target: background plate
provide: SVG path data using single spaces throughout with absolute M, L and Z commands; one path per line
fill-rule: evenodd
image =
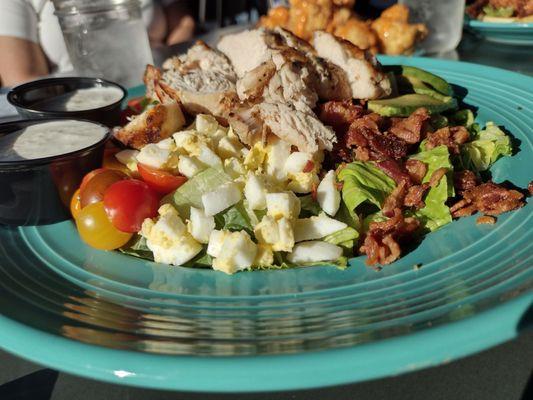
M 380 272 L 366 268 L 362 257 L 351 260 L 351 267 L 343 271 L 328 266 L 276 271 L 247 272 L 229 276 L 215 271 L 166 266 L 112 252 L 102 252 L 86 247 L 79 239 L 72 222 L 25 228 L 0 228 L 0 346 L 7 351 L 69 373 L 114 382 L 154 388 L 205 391 L 251 391 L 297 389 L 347 383 L 404 372 L 449 361 L 512 338 L 531 321 L 533 258 L 532 206 L 530 201 L 524 208 L 500 217 L 496 226 L 475 225 L 475 217 L 461 219 L 428 236 L 418 248 Z M 383 63 L 415 65 L 437 73 L 456 85 L 457 92 L 465 95 L 465 102 L 476 107 L 480 123 L 493 119 L 513 134 L 519 151 L 514 157 L 499 160 L 491 171 L 494 182 L 508 181 L 525 188 L 531 179 L 533 108 L 533 78 L 479 65 L 420 58 L 381 58 Z
M 483 37 L 489 41 L 506 44 L 520 45 L 533 46 L 533 23 L 503 23 L 485 22 L 475 19 L 471 19 L 465 16 L 465 26 L 474 33 Z

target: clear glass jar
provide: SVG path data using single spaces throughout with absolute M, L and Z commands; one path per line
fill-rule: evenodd
M 134 86 L 141 83 L 144 70 L 147 64 L 154 64 L 150 48 L 147 31 L 142 19 L 139 0 L 53 0 L 55 11 L 59 21 L 70 58 L 77 74 L 81 76 L 101 77 L 121 84 L 127 87 Z

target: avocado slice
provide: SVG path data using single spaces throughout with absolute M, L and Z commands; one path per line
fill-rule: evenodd
M 368 101 L 368 109 L 377 113 L 383 116 L 400 116 L 407 117 L 417 109 L 424 106 L 431 114 L 438 113 L 457 108 L 457 101 L 452 97 L 446 97 L 442 100 L 440 100 L 428 95 L 415 93 L 416 94 L 408 94 L 393 98 Z
M 396 78 L 399 93 L 404 94 L 416 93 L 420 94 L 424 94 L 445 102 L 449 97 L 442 94 L 435 90 L 431 87 L 423 82 L 419 79 L 415 77 L 410 76 L 398 75 Z
M 453 96 L 453 90 L 450 84 L 446 81 L 440 77 L 429 72 L 415 67 L 409 66 L 401 66 L 401 74 L 407 77 L 414 78 L 418 79 L 425 84 L 430 85 L 434 89 L 440 93 L 446 96 Z

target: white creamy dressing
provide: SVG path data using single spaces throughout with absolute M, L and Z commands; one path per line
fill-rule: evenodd
M 50 98 L 36 102 L 33 106 L 44 111 L 83 111 L 103 107 L 114 103 L 120 100 L 123 96 L 123 92 L 119 88 L 113 87 L 92 87 L 94 88 L 80 89 Z
M 83 149 L 92 145 L 103 139 L 108 131 L 105 127 L 87 121 L 65 120 L 60 120 L 56 121 L 46 122 L 29 126 L 21 130 L 0 137 L 0 161 L 16 161 L 36 159 L 60 155 Z

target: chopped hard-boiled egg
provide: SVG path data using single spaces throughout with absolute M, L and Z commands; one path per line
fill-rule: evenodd
M 202 171 L 206 167 L 202 163 L 197 160 L 196 157 L 191 157 L 184 155 L 180 155 L 178 163 L 178 170 L 180 174 L 185 176 L 190 179 L 191 178 L 198 173 Z
M 219 127 L 218 122 L 214 116 L 203 114 L 197 114 L 195 122 L 195 127 L 197 131 L 201 134 L 205 135 L 209 135 L 215 133 Z
M 218 257 L 222 248 L 222 245 L 227 235 L 229 235 L 230 231 L 222 230 L 213 230 L 210 235 L 209 238 L 207 250 L 207 254 L 213 257 Z
M 317 201 L 324 212 L 331 216 L 335 216 L 340 206 L 341 199 L 341 195 L 337 187 L 337 184 L 335 172 L 336 171 L 330 170 L 324 177 L 320 183 L 317 188 Z
M 300 194 L 310 193 L 314 188 L 316 188 L 319 182 L 319 179 L 316 173 L 312 172 L 301 172 L 297 173 L 289 173 L 289 182 L 287 186 L 287 189 Z
M 270 245 L 262 244 L 257 244 L 257 253 L 255 259 L 253 263 L 254 266 L 270 266 L 274 264 L 274 256 L 272 248 Z
M 163 168 L 168 160 L 170 156 L 170 150 L 159 147 L 157 144 L 148 144 L 142 148 L 136 158 L 139 163 L 152 167 L 159 169 Z
M 158 212 L 160 216 L 155 223 L 152 219 L 147 219 L 143 222 L 141 232 L 142 236 L 146 238 L 146 243 L 149 249 L 153 252 L 155 261 L 179 266 L 194 258 L 202 249 L 202 245 L 195 240 L 189 233 L 184 223 L 179 216 L 177 211 L 171 205 L 167 204 L 160 207 Z
M 217 257 L 213 261 L 213 269 L 221 271 L 230 274 L 251 267 L 256 257 L 257 251 L 257 245 L 253 242 L 248 234 L 244 231 L 239 231 L 237 232 L 228 232 L 225 236 Z
M 244 194 L 249 206 L 253 210 L 262 210 L 266 208 L 266 190 L 265 185 L 261 178 L 256 175 L 252 173 L 248 173 L 246 183 L 244 189 Z
M 302 152 L 292 152 L 286 160 L 285 165 L 285 169 L 286 173 L 291 174 L 296 174 L 304 171 L 309 165 L 309 163 L 312 163 L 312 155 L 308 153 Z M 311 171 L 306 171 L 309 172 Z
M 285 169 L 285 165 L 286 161 L 290 155 L 291 147 L 289 143 L 282 140 L 278 139 L 267 145 L 266 170 L 266 174 L 272 179 L 276 181 L 284 181 L 287 177 L 287 173 Z
M 186 131 L 181 131 L 174 134 L 173 137 L 177 151 L 181 154 L 189 154 L 197 151 L 198 147 L 196 131 L 192 130 L 184 130 Z
M 237 181 L 241 182 L 245 179 L 246 171 L 241 161 L 236 158 L 232 157 L 224 160 L 224 171 L 233 179 Z
M 256 143 L 250 149 L 246 155 L 244 160 L 244 164 L 246 168 L 252 171 L 257 171 L 262 169 L 265 159 L 267 155 L 267 151 L 265 147 L 264 147 L 262 143 Z
M 292 192 L 282 192 L 280 193 L 268 193 L 266 196 L 267 214 L 275 219 L 280 219 L 278 218 L 284 217 L 288 219 L 293 219 L 297 218 L 300 212 L 300 201 L 296 195 Z
M 254 232 L 256 238 L 259 243 L 271 246 L 274 251 L 291 251 L 294 244 L 294 235 L 292 226 L 290 222 L 287 218 L 283 217 L 276 221 L 272 216 L 265 215 L 259 224 L 255 225 Z
M 137 150 L 127 149 L 118 152 L 115 154 L 115 158 L 121 163 L 125 165 L 129 170 L 133 171 L 137 171 L 137 156 L 140 152 Z
M 215 228 L 215 221 L 213 216 L 206 216 L 203 210 L 191 206 L 190 211 L 190 220 L 188 225 L 188 229 L 190 233 L 194 239 L 201 243 L 208 243 L 211 233 Z
M 199 160 L 205 164 L 210 166 L 212 167 L 221 166 L 222 162 L 219 156 L 205 144 L 200 144 L 198 154 L 195 154 Z
M 225 159 L 233 157 L 236 158 L 240 158 L 242 155 L 241 151 L 244 147 L 237 138 L 232 138 L 225 136 L 218 141 L 217 150 L 218 155 L 222 158 Z
M 237 203 L 241 200 L 241 192 L 237 184 L 230 182 L 232 183 L 227 183 L 221 186 L 214 191 L 206 193 L 202 195 L 202 202 L 206 216 L 213 216 L 222 211 Z
M 171 151 L 175 148 L 175 144 L 173 139 L 174 138 L 170 137 L 157 142 L 156 144 L 159 148 Z
M 338 246 L 322 241 L 307 241 L 296 244 L 291 252 L 287 256 L 288 261 L 295 264 L 302 263 L 308 263 L 326 261 L 334 261 L 342 256 L 342 248 Z
M 296 242 L 315 239 L 319 239 L 343 229 L 347 227 L 347 224 L 337 220 L 328 217 L 324 214 L 320 214 L 319 216 L 315 216 L 303 219 L 297 219 L 294 223 L 294 237 Z

